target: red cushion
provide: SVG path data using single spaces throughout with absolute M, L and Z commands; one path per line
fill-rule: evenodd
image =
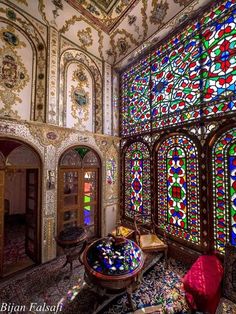
M 215 313 L 220 297 L 220 286 L 223 275 L 223 268 L 221 263 L 216 256 L 209 256 L 205 255 L 198 258 L 196 262 L 192 266 L 188 272 L 183 279 L 184 287 L 186 292 L 186 298 L 191 308 L 203 311 L 207 311 L 211 313 Z

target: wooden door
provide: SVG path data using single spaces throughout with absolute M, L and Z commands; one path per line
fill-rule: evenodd
M 86 226 L 89 232 L 90 237 L 97 235 L 97 222 L 98 200 L 98 169 L 90 168 L 75 169 L 71 168 L 69 169 L 60 169 L 59 186 L 59 196 L 58 229 L 58 233 L 66 228 L 78 225 Z
M 83 206 L 82 211 L 82 216 L 83 224 L 87 226 L 88 231 L 90 237 L 97 235 L 97 222 L 98 200 L 98 169 L 94 169 L 93 168 L 89 169 L 83 169 L 82 178 L 82 188 L 81 190 L 83 194 L 82 197 L 82 202 Z
M 59 202 L 58 225 L 58 233 L 68 227 L 76 226 L 79 219 L 79 202 L 80 204 L 79 195 L 79 186 L 78 182 L 79 178 L 79 169 L 60 169 L 59 190 Z
M 38 192 L 38 169 L 27 169 L 26 172 L 26 220 L 25 247 L 26 253 L 33 261 L 37 262 L 38 252 L 37 247 L 38 249 Z
M 5 188 L 4 184 L 5 178 L 5 172 L 4 170 L 0 170 L 0 276 L 4 275 L 3 274 L 3 268 L 4 244 L 4 194 Z

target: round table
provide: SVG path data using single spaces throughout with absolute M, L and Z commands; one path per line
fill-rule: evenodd
M 73 260 L 77 259 L 80 255 L 84 249 L 84 245 L 78 253 L 77 249 L 78 247 L 84 244 L 87 237 L 87 233 L 83 227 L 81 226 L 72 226 L 74 227 L 67 228 L 61 231 L 57 237 L 56 236 L 56 241 L 63 249 L 66 255 L 66 261 L 62 268 L 66 266 L 69 262 L 70 266 L 70 271 L 72 271 L 72 266 Z
M 144 263 L 144 257 L 141 248 L 134 242 L 128 239 L 121 237 L 106 237 L 95 241 L 84 250 L 83 257 L 83 262 L 85 269 L 85 280 L 99 288 L 105 289 L 107 293 L 118 293 L 122 291 L 126 291 L 128 296 L 129 303 L 133 310 L 133 306 L 131 296 L 132 291 L 137 287 Z

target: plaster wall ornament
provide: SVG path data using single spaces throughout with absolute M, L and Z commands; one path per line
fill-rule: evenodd
M 104 76 L 103 74 L 104 80 L 103 86 L 104 88 L 104 94 L 103 92 L 104 98 L 103 102 L 104 106 L 104 117 L 103 122 L 104 120 L 104 126 L 103 131 L 104 129 L 104 134 L 108 134 L 111 135 L 112 133 L 112 70 L 111 66 L 107 63 L 105 63 L 104 66 Z
M 32 62 L 33 71 L 32 76 L 32 101 L 33 99 L 31 110 L 31 119 L 40 121 L 44 121 L 45 117 L 46 97 L 46 73 L 47 57 L 45 39 L 45 28 L 46 26 L 36 21 L 32 22 L 31 21 L 33 18 L 26 14 L 22 15 L 18 10 L 17 12 L 13 9 L 9 3 L 8 7 L 6 4 L 2 3 L 0 10 L 0 20 L 5 23 L 9 23 L 13 28 L 22 33 L 24 37 L 28 43 L 32 48 L 33 57 Z M 41 30 L 40 33 L 37 29 L 38 26 Z M 16 45 L 14 50 L 18 49 Z M 13 99 L 12 95 L 8 96 Z M 20 56 L 19 51 L 17 56 Z
M 30 123 L 27 123 L 30 133 L 39 140 L 42 145 L 47 146 L 49 145 L 58 146 L 65 140 L 69 137 L 71 132 L 73 132 L 69 129 L 66 129 L 55 126 L 48 125 L 35 123 L 34 124 Z
M 166 1 L 160 0 L 162 1 L 153 0 L 152 2 L 153 10 L 151 11 L 150 22 L 154 24 L 163 24 L 163 21 L 167 13 L 167 11 L 169 8 L 169 3 Z
M 77 35 L 80 43 L 81 48 L 86 50 L 87 48 L 93 44 L 92 33 L 92 31 L 90 27 L 87 27 L 86 29 L 79 31 L 78 31 Z
M 102 92 L 102 79 L 101 74 L 96 64 L 91 58 L 82 52 L 78 50 L 73 49 L 69 49 L 62 53 L 61 58 L 60 66 L 61 72 L 60 70 L 61 75 L 60 80 L 60 99 L 59 106 L 62 119 L 60 123 L 66 126 L 66 104 L 67 88 L 68 88 L 66 84 L 67 80 L 67 71 L 69 63 L 76 63 L 80 64 L 90 71 L 93 79 L 94 88 L 94 92 L 92 102 L 93 106 L 94 118 L 93 117 L 94 124 L 93 131 L 97 133 L 102 133 L 103 123 Z M 86 95 L 83 95 L 83 98 L 86 102 Z
M 59 36 L 58 32 L 54 28 L 50 27 L 49 32 L 50 39 L 49 48 L 50 59 L 49 68 L 49 89 L 48 106 L 47 117 L 47 121 L 52 124 L 56 124 L 57 122 L 57 98 L 58 92 L 57 88 L 58 72 L 58 61 L 57 63 L 59 52 Z
M 22 99 L 18 95 L 24 88 L 28 84 L 29 80 L 29 75 L 20 55 L 18 54 L 17 49 L 20 49 L 21 46 L 25 47 L 26 45 L 24 42 L 20 41 L 18 37 L 14 32 L 14 28 L 10 27 L 0 29 L 0 37 L 5 45 L 0 49 L 0 98 L 4 106 L 0 110 L 0 116 L 5 116 L 20 119 L 18 111 L 13 109 L 17 103 L 22 103 Z
M 112 119 L 113 135 L 115 136 L 119 136 L 119 77 L 118 73 L 114 72 L 113 73 L 113 81 L 112 88 L 113 86 L 112 107 L 112 115 L 113 115 Z

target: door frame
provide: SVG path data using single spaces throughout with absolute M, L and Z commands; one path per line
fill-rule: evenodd
M 37 214 L 37 234 L 36 257 L 36 262 L 33 264 L 37 265 L 41 263 L 42 259 L 42 241 L 41 237 L 42 233 L 42 213 L 40 209 L 41 208 L 42 200 L 42 161 L 41 157 L 35 148 L 33 147 L 29 144 L 24 142 L 24 141 L 12 138 L 3 137 L 2 139 L 0 136 L 0 144 L 2 140 L 3 141 L 16 142 L 20 144 L 30 148 L 36 155 L 38 159 L 39 163 L 38 167 L 29 165 L 26 164 L 19 167 L 14 165 L 8 166 L 7 167 L 6 163 L 4 167 L 0 167 L 0 171 L 4 171 L 4 194 L 3 203 L 5 196 L 6 180 L 5 180 L 7 171 L 15 171 L 19 169 L 21 170 L 24 169 L 24 170 L 31 169 L 37 169 L 38 171 L 38 191 Z M 4 241 L 4 210 L 3 208 L 3 212 L 0 211 L 0 215 L 3 215 L 3 239 L 2 254 L 2 258 L 1 255 L 1 251 L 0 254 L 0 278 L 4 277 L 3 268 L 4 263 L 3 259 Z M 5 157 L 6 161 L 10 153 L 9 153 L 7 157 Z M 25 197 L 26 199 L 26 194 Z
M 57 193 L 58 194 L 57 201 L 58 206 L 57 207 L 57 233 L 58 235 L 59 225 L 60 227 L 59 217 L 61 202 L 60 196 L 61 188 L 60 184 L 61 178 L 61 174 L 63 170 L 67 170 L 71 169 L 72 171 L 75 170 L 80 170 L 79 173 L 84 173 L 85 168 L 86 169 L 90 169 L 91 170 L 96 169 L 97 175 L 97 212 L 96 214 L 97 220 L 96 224 L 95 229 L 97 232 L 97 236 L 100 237 L 101 235 L 102 230 L 101 221 L 102 223 L 101 214 L 101 207 L 102 179 L 102 164 L 101 159 L 98 153 L 92 148 L 88 146 L 84 145 L 72 145 L 74 146 L 68 148 L 64 150 L 59 159 L 58 164 Z M 92 166 L 88 166 L 90 167 L 83 168 L 83 166 L 79 167 L 72 166 L 74 165 L 68 166 L 62 165 L 60 164 L 63 157 L 67 152 L 76 148 L 81 148 L 79 147 L 87 148 L 88 150 L 93 152 L 97 157 L 99 161 L 99 165 L 98 167 Z

